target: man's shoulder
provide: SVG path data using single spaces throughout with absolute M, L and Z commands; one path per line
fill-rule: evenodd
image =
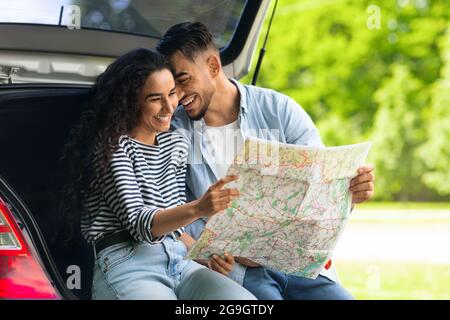
M 297 121 L 303 120 L 310 117 L 300 104 L 294 99 L 285 94 L 272 89 L 256 86 L 242 84 L 241 90 L 245 90 L 247 105 L 251 111 L 251 112 L 260 114 L 265 113 L 265 119 L 269 119 L 271 115 L 284 123 L 293 119 Z
M 270 104 L 263 103 L 262 106 L 274 106 L 285 105 L 288 101 L 292 99 L 286 95 L 273 89 L 266 88 L 258 86 L 246 84 L 241 84 L 246 93 L 247 97 L 247 101 L 250 105 L 254 101 L 258 103 L 259 107 L 261 106 L 261 102 L 270 102 Z

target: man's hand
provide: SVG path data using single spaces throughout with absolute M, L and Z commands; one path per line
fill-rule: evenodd
M 216 254 L 212 255 L 212 256 L 208 262 L 208 267 L 213 270 L 218 272 L 226 276 L 231 272 L 234 266 L 235 262 L 234 258 L 231 254 L 227 253 L 225 253 L 223 258 Z
M 239 263 L 248 267 L 253 267 L 251 268 L 257 267 L 261 267 L 261 265 L 247 258 L 241 257 L 235 257 L 235 261 Z
M 353 194 L 352 195 L 352 205 L 354 204 L 361 203 L 368 200 L 374 196 L 374 182 L 375 178 L 374 173 L 374 165 L 367 165 L 358 169 L 358 175 L 350 181 L 350 190 Z

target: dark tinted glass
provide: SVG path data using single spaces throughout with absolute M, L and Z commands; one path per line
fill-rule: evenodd
M 69 6 L 74 5 L 79 6 L 80 12 L 79 19 L 81 28 L 89 28 L 145 35 L 155 37 L 159 37 L 171 26 L 177 23 L 187 21 L 200 21 L 207 25 L 213 34 L 217 47 L 224 47 L 228 44 L 236 28 L 246 2 L 245 0 L 129 0 L 0 0 L 0 23 L 16 23 L 58 25 L 76 25 L 75 17 L 77 13 Z

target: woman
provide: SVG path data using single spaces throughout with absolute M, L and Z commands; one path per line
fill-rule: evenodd
M 69 174 L 72 178 L 69 190 L 73 197 L 71 206 L 81 212 L 81 231 L 86 240 L 93 245 L 96 253 L 92 294 L 93 299 L 255 299 L 248 291 L 228 278 L 192 260 L 184 260 L 188 244 L 194 241 L 184 231 L 184 226 L 203 216 L 211 216 L 227 208 L 238 193 L 236 189 L 223 189 L 224 185 L 238 177 L 227 177 L 215 184 L 198 200 L 185 204 L 185 175 L 188 144 L 182 136 L 168 130 L 171 118 L 178 102 L 174 80 L 170 66 L 161 55 L 146 49 L 136 49 L 120 57 L 98 78 L 89 105 L 65 150 L 65 158 L 69 165 Z

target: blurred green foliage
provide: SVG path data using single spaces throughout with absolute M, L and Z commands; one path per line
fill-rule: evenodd
M 274 89 L 291 96 L 308 112 L 320 130 L 322 138 L 327 145 L 342 145 L 369 140 L 374 143 L 368 160 L 376 165 L 376 197 L 380 200 L 407 201 L 416 200 L 450 200 L 450 107 L 450 0 L 391 0 L 377 1 L 345 0 L 280 0 L 272 26 L 266 53 L 257 85 Z M 261 46 L 268 23 L 268 18 L 259 40 Z M 242 82 L 250 83 L 253 71 Z

